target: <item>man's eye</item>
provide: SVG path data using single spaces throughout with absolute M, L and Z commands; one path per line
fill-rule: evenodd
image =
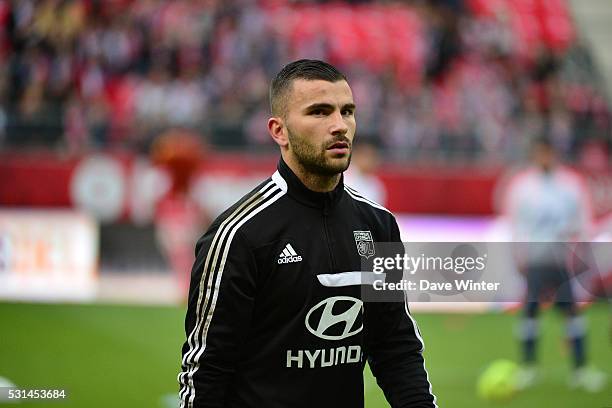
M 315 115 L 323 115 L 324 113 L 322 109 L 316 109 L 310 112 L 312 113 L 310 114 Z
M 354 114 L 354 111 L 350 109 L 345 109 L 347 110 L 343 110 L 342 113 L 343 116 L 350 116 Z

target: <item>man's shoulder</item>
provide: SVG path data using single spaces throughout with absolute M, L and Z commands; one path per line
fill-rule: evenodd
M 389 210 L 381 204 L 369 198 L 358 190 L 353 187 L 349 185 L 345 184 L 344 188 L 346 195 L 353 204 L 360 209 L 370 212 L 374 214 L 378 214 L 384 217 L 393 217 L 393 215 L 390 210 Z
M 215 229 L 222 225 L 230 224 L 240 226 L 246 222 L 256 217 L 261 211 L 277 202 L 279 198 L 283 196 L 286 190 L 274 180 L 274 175 L 259 184 L 224 211 L 212 222 L 209 229 Z
M 392 212 L 382 205 L 370 199 L 354 188 L 345 184 L 344 187 L 345 195 L 355 210 L 370 223 L 378 224 L 386 228 L 396 223 L 395 218 Z
M 268 226 L 272 225 L 278 213 L 278 206 L 286 195 L 287 191 L 287 184 L 277 171 L 273 175 L 262 182 L 224 211 L 211 223 L 205 234 L 206 235 L 213 233 L 221 229 L 224 231 L 241 231 L 241 235 L 247 231 L 251 231 L 248 235 L 252 235 L 252 231 L 258 231 L 255 235 L 260 238 L 260 232 L 269 230 Z

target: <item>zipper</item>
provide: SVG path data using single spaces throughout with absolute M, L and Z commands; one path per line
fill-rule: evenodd
M 335 272 L 336 270 L 335 260 L 331 246 L 330 234 L 329 233 L 327 220 L 328 216 L 328 208 L 324 208 L 323 213 L 323 218 L 324 234 L 327 245 L 328 250 L 331 263 L 331 272 Z

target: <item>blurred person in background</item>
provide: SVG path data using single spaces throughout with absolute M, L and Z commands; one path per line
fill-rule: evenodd
M 539 337 L 538 316 L 541 302 L 553 297 L 556 305 L 566 318 L 566 335 L 571 348 L 573 360 L 573 372 L 570 378 L 570 386 L 593 392 L 600 391 L 605 385 L 606 375 L 595 368 L 587 366 L 586 337 L 585 323 L 579 313 L 568 269 L 568 242 L 589 240 L 592 218 L 588 194 L 577 174 L 559 164 L 551 140 L 539 137 L 532 145 L 533 166 L 517 175 L 509 184 L 504 205 L 513 233 L 513 250 L 519 271 L 525 276 L 527 289 L 523 316 L 519 331 L 524 365 L 519 376 L 519 388 L 526 388 L 535 384 L 538 377 L 537 364 L 537 344 Z
M 376 172 L 381 160 L 379 151 L 375 145 L 364 140 L 360 140 L 360 143 L 355 145 L 351 158 L 351 166 L 344 174 L 346 184 L 358 191 L 365 197 L 373 201 L 382 205 L 386 205 L 386 197 L 387 195 L 385 187 L 381 180 L 377 177 Z
M 159 201 L 155 213 L 156 237 L 165 256 L 176 278 L 183 300 L 187 294 L 189 287 L 189 271 L 194 259 L 192 247 L 207 219 L 206 215 L 189 193 L 193 178 L 204 157 L 203 147 L 197 135 L 185 130 L 177 129 L 171 129 L 159 135 L 154 141 L 151 150 L 152 162 L 165 170 L 170 177 L 171 184 L 169 189 Z

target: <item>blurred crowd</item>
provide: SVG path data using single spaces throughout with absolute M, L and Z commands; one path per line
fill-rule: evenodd
M 272 149 L 266 130 L 268 82 L 281 66 L 294 58 L 323 58 L 337 65 L 348 75 L 357 102 L 358 134 L 399 159 L 440 158 L 511 160 L 523 157 L 531 139 L 546 135 L 570 159 L 594 147 L 608 154 L 610 150 L 610 109 L 588 51 L 566 20 L 560 40 L 545 36 L 522 37 L 508 10 L 479 10 L 477 0 L 367 1 L 326 2 L 322 1 L 256 0 L 0 0 L 0 148 L 39 146 L 74 153 L 99 149 L 124 148 L 147 152 L 154 138 L 168 128 L 188 129 L 216 148 Z M 489 3 L 508 6 L 512 1 L 498 0 Z

